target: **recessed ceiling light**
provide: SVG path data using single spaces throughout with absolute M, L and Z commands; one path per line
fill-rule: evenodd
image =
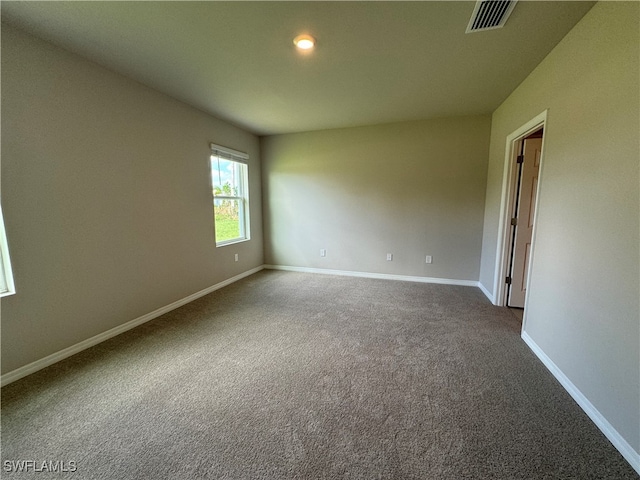
M 315 38 L 309 35 L 303 34 L 295 37 L 293 41 L 296 46 L 300 49 L 304 50 L 308 50 L 314 47 L 315 43 Z

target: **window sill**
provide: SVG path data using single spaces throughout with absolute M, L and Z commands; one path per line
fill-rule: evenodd
M 240 238 L 242 239 L 237 239 L 229 240 L 221 242 L 216 242 L 216 247 L 222 247 L 239 243 L 246 242 L 250 240 L 250 238 Z

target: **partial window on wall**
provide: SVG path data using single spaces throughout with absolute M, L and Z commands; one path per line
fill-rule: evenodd
M 221 246 L 250 239 L 248 188 L 248 154 L 220 146 L 211 143 L 211 159 L 210 157 L 213 200 L 214 222 L 216 246 Z
M 1 207 L 0 208 L 0 297 L 13 294 L 15 293 L 15 289 L 10 261 L 7 241 Z

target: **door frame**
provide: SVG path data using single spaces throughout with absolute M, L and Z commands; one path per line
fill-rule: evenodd
M 506 279 L 510 263 L 511 251 L 511 244 L 510 240 L 512 230 L 511 221 L 516 193 L 517 183 L 517 159 L 522 143 L 526 137 L 538 130 L 544 128 L 537 189 L 536 196 L 531 244 L 531 254 L 529 260 L 527 280 L 527 286 L 530 282 L 535 248 L 536 228 L 539 209 L 540 191 L 542 180 L 542 172 L 547 134 L 547 109 L 510 134 L 506 138 L 505 156 L 498 233 L 495 271 L 494 278 L 494 304 L 500 306 L 506 306 L 507 300 L 507 290 Z M 525 321 L 529 294 L 525 298 L 525 318 L 523 322 L 523 330 Z

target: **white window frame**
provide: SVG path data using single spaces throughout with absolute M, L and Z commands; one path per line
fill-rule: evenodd
M 0 297 L 11 295 L 16 293 L 15 288 L 9 254 L 8 245 L 1 205 L 0 207 Z
M 216 241 L 216 247 L 233 244 L 250 240 L 249 190 L 248 185 L 249 155 L 245 153 L 212 143 L 210 144 L 211 152 L 209 168 L 213 200 L 213 205 L 215 205 L 215 200 L 234 200 L 239 202 L 239 221 L 240 236 L 236 238 L 222 241 Z M 213 188 L 214 185 L 212 164 L 214 157 L 233 162 L 238 165 L 238 190 L 237 195 L 215 195 Z M 215 214 L 214 216 L 214 239 L 215 237 Z

